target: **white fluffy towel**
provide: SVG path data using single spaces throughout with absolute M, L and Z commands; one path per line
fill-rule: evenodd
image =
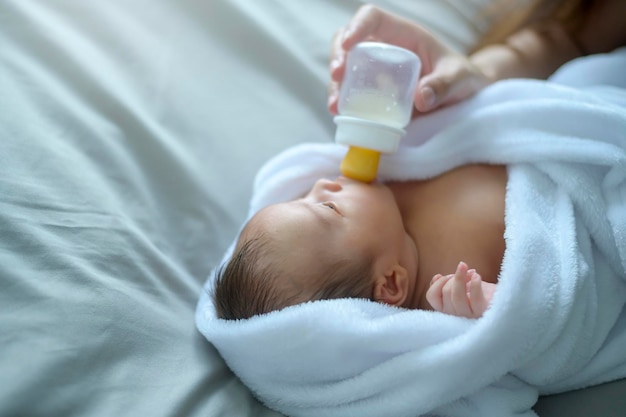
M 217 318 L 210 295 L 214 274 L 210 276 L 197 306 L 196 326 L 219 351 L 229 366 L 263 403 L 291 417 L 410 417 L 421 416 L 498 417 L 535 415 L 532 408 L 539 394 L 560 392 L 626 377 L 626 120 L 626 48 L 611 54 L 582 58 L 565 65 L 549 81 L 515 80 L 496 83 L 470 100 L 413 121 L 398 153 L 382 157 L 379 175 L 382 180 L 422 179 L 434 176 L 465 163 L 507 164 L 509 177 L 505 204 L 506 248 L 497 289 L 490 307 L 481 319 L 465 319 L 436 312 L 399 309 L 363 300 L 346 299 L 310 302 L 246 320 L 226 321 Z M 305 144 L 285 151 L 267 163 L 256 178 L 250 216 L 266 205 L 295 198 L 309 189 L 317 178 L 339 176 L 338 166 L 346 148 L 333 144 Z M 233 245 L 224 256 L 225 262 L 233 250 Z

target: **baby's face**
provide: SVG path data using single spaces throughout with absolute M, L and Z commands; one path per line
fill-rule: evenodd
M 363 255 L 375 257 L 381 252 L 392 250 L 404 240 L 405 233 L 401 216 L 394 197 L 389 188 L 381 184 L 367 184 L 340 177 L 335 180 L 319 180 L 303 198 L 296 200 L 269 206 L 257 213 L 245 228 L 243 237 L 263 233 L 271 238 L 277 245 L 275 264 L 278 260 L 286 275 L 302 278 L 291 283 L 299 291 L 305 291 L 309 286 L 306 277 L 314 276 L 321 262 L 338 258 L 349 259 L 359 259 Z

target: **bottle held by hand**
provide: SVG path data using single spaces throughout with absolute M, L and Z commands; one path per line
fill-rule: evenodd
M 421 68 L 421 62 L 418 56 L 406 49 L 391 45 L 377 42 L 361 42 L 353 47 L 348 53 L 343 83 L 339 92 L 338 115 L 333 119 L 337 125 L 335 141 L 349 147 L 340 167 L 342 174 L 347 177 L 364 182 L 372 182 L 376 177 L 381 153 L 392 153 L 396 151 L 405 132 L 404 128 L 410 120 L 413 108 L 414 94 Z

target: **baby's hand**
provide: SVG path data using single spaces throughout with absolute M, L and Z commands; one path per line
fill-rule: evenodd
M 444 276 L 440 274 L 435 275 L 432 280 L 426 295 L 427 301 L 430 303 L 434 310 L 448 314 L 471 318 L 476 318 L 481 317 L 488 307 L 496 288 L 496 284 L 484 282 L 478 273 L 472 269 L 468 270 L 467 266 L 464 262 L 460 262 L 455 273 Z

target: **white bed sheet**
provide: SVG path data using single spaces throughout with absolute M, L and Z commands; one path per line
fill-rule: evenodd
M 205 278 L 229 244 L 246 214 L 253 176 L 268 158 L 296 142 L 333 140 L 334 124 L 326 111 L 327 55 L 333 31 L 348 20 L 362 2 L 354 0 L 319 0 L 302 3 L 290 0 L 111 0 L 103 3 L 68 0 L 7 0 L 0 3 L 0 297 L 0 416 L 278 416 L 258 403 L 226 367 L 217 353 L 194 328 L 194 309 Z M 389 0 L 375 2 L 423 23 L 458 49 L 468 48 L 482 24 L 472 22 L 478 6 L 487 0 L 428 0 L 414 1 Z M 613 408 L 625 390 L 613 387 Z M 562 404 L 576 404 L 576 396 L 563 400 Z

